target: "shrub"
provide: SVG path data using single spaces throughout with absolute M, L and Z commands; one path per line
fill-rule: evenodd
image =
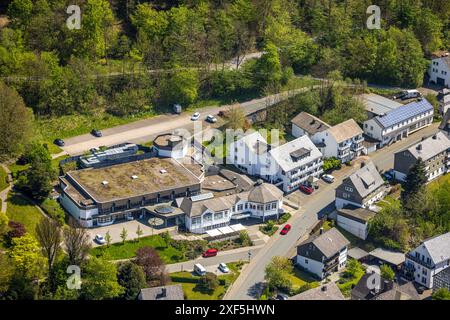
M 283 224 L 287 222 L 291 217 L 291 214 L 287 212 L 283 214 L 278 220 L 278 224 Z
M 219 282 L 216 274 L 209 272 L 208 272 L 198 280 L 198 285 L 204 289 L 209 291 L 213 291 L 219 286 Z
M 5 242 L 9 247 L 12 243 L 12 239 L 15 238 L 19 238 L 25 235 L 26 231 L 27 232 L 25 227 L 22 223 L 10 220 L 8 224 L 8 225 L 10 229 L 6 234 L 4 237 L 5 237 Z
M 65 212 L 60 205 L 56 200 L 47 198 L 40 205 L 41 208 L 52 218 L 57 221 L 62 225 L 64 224 L 65 220 Z
M 332 157 L 324 160 L 323 166 L 323 170 L 327 172 L 330 172 L 334 170 L 338 170 L 341 169 L 342 164 L 340 160 L 334 157 Z

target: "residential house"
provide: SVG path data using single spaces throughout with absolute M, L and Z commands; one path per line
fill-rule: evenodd
M 407 252 L 404 267 L 404 272 L 406 277 L 430 289 L 434 287 L 434 276 L 450 266 L 450 231 L 448 233 L 433 237 L 424 241 L 417 247 L 408 253 Z
M 323 164 L 322 154 L 308 137 L 305 135 L 269 151 L 270 157 L 266 169 L 266 174 L 261 173 L 261 177 L 281 187 L 284 192 L 291 192 L 299 188 L 300 185 L 305 184 L 312 179 L 318 179 L 323 172 L 322 168 Z M 268 168 L 272 168 L 272 170 L 267 171 Z
M 283 192 L 274 185 L 258 181 L 253 188 L 248 191 L 243 192 L 220 197 L 215 197 L 212 193 L 189 197 L 185 197 L 178 202 L 177 206 L 185 214 L 185 226 L 190 232 L 199 234 L 222 227 L 228 226 L 232 220 L 251 217 L 260 219 L 264 221 L 269 218 L 277 218 L 282 211 L 283 199 Z
M 374 164 L 370 160 L 367 164 L 363 163 L 362 167 L 348 177 L 344 179 L 342 183 L 336 188 L 336 198 L 335 203 L 337 209 L 341 209 L 347 205 L 352 205 L 358 207 L 368 208 L 377 201 L 383 198 L 386 192 L 385 183 Z
M 261 168 L 266 166 L 270 156 L 269 152 L 272 146 L 268 144 L 266 140 L 259 132 L 256 131 L 245 135 L 236 141 L 232 142 L 228 147 L 227 164 L 232 164 L 245 173 L 250 175 L 257 176 L 261 175 Z
M 348 205 L 340 209 L 338 209 L 337 213 L 337 217 L 336 221 L 338 226 L 359 238 L 365 240 L 368 235 L 368 226 L 369 222 L 377 213 L 368 209 L 354 206 Z
M 417 101 L 401 106 L 382 115 L 377 116 L 364 122 L 363 128 L 366 135 L 379 141 L 378 147 L 382 147 L 403 139 L 407 137 L 412 133 L 425 127 L 433 123 L 434 107 L 425 99 L 422 98 Z
M 181 283 L 175 285 L 170 285 L 157 287 L 145 288 L 141 289 L 137 299 L 141 300 L 184 300 L 184 295 Z
M 435 291 L 442 288 L 447 288 L 445 289 L 450 290 L 450 267 L 448 267 L 434 275 L 433 284 L 433 291 Z
M 369 93 L 367 94 L 363 94 L 358 97 L 364 105 L 368 116 L 368 119 L 372 119 L 374 117 L 379 116 L 397 108 L 403 105 L 401 103 L 373 93 Z
M 347 259 L 347 252 L 350 242 L 335 228 L 334 228 L 315 236 L 311 237 L 297 246 L 297 254 L 295 258 L 295 263 L 302 269 L 313 274 L 320 279 L 323 279 L 331 274 L 340 270 L 345 267 Z
M 288 299 L 291 300 L 346 300 L 339 288 L 335 282 L 331 281 L 330 283 L 324 284 L 312 289 L 310 289 L 299 294 L 293 296 Z
M 292 135 L 297 138 L 306 135 L 311 138 L 316 134 L 320 132 L 324 131 L 332 127 L 325 122 L 318 118 L 306 112 L 301 112 L 295 117 L 291 120 L 292 128 Z
M 429 81 L 436 84 L 440 86 L 450 87 L 450 57 L 449 52 L 437 52 L 432 55 L 431 63 L 428 69 Z
M 426 174 L 429 182 L 430 181 L 450 171 L 450 137 L 441 132 L 437 132 L 432 136 L 425 139 L 405 149 L 394 154 L 394 168 L 395 178 L 400 181 L 405 181 L 410 170 L 417 162 L 420 158 L 425 164 Z
M 350 119 L 323 131 L 316 133 L 312 138 L 313 141 L 322 153 L 325 158 L 335 157 L 343 163 L 350 161 L 362 154 L 364 137 L 363 139 L 363 131 L 353 119 Z
M 305 184 L 310 178 L 319 178 L 323 172 L 322 168 L 323 162 L 321 153 L 311 140 L 305 135 L 279 146 L 275 147 L 267 144 L 266 141 L 259 133 L 255 132 L 235 142 L 230 144 L 229 151 L 227 158 L 227 163 L 233 164 L 239 169 L 248 174 L 258 176 L 265 180 L 277 185 L 285 192 L 290 192 L 296 190 L 301 184 Z
M 441 90 L 438 95 L 439 107 L 439 111 L 441 115 L 444 115 L 450 108 L 450 89 L 446 89 Z
M 449 137 L 450 137 L 450 110 L 448 110 L 443 117 L 442 121 L 439 127 L 440 130 Z
M 352 290 L 351 293 L 351 300 L 420 300 L 420 297 L 412 282 L 404 282 L 398 283 L 382 279 L 378 273 L 373 272 L 364 274 Z

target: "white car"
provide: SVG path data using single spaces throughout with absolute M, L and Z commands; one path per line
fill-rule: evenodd
M 333 183 L 335 178 L 331 175 L 330 174 L 326 174 L 322 176 L 322 179 L 327 182 L 329 183 Z
M 217 122 L 217 118 L 213 117 L 215 116 L 209 115 L 206 117 L 206 121 L 207 121 L 211 123 L 215 123 Z
M 98 234 L 96 235 L 94 240 L 99 244 L 105 244 L 106 242 L 106 241 L 102 235 Z
M 230 270 L 229 269 L 225 263 L 220 263 L 219 266 L 219 270 L 220 270 L 224 273 L 229 273 Z
M 192 122 L 193 121 L 197 121 L 200 117 L 200 113 L 199 112 L 195 112 L 191 117 Z

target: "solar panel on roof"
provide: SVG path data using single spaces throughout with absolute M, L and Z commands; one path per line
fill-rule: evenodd
M 387 113 L 383 116 L 378 116 L 377 118 L 380 123 L 386 128 L 402 122 L 416 116 L 429 111 L 433 110 L 433 106 L 425 99 L 410 103 L 393 110 Z
M 208 199 L 214 198 L 214 194 L 212 193 L 205 193 L 203 194 L 198 195 L 194 196 L 191 196 L 191 200 L 194 202 L 200 201 Z

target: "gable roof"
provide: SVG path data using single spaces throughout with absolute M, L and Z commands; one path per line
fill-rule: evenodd
M 171 285 L 141 289 L 139 297 L 140 300 L 184 300 L 184 295 L 181 283 L 175 285 Z
M 437 264 L 443 261 L 450 259 L 450 232 L 443 234 L 426 240 L 422 243 L 428 252 L 434 264 Z
M 297 249 L 302 248 L 307 248 L 312 243 L 326 258 L 330 258 L 340 251 L 345 247 L 349 245 L 350 243 L 346 237 L 339 232 L 337 228 L 333 228 L 320 235 L 312 237 L 300 244 Z
M 361 197 L 365 197 L 383 185 L 384 185 L 384 181 L 381 176 L 378 172 L 373 162 L 369 161 L 368 163 L 347 178 L 352 182 L 352 183 Z
M 400 123 L 404 121 L 424 113 L 430 111 L 434 110 L 433 106 L 425 99 L 423 97 L 421 100 L 415 101 L 399 107 L 393 110 L 388 112 L 384 115 L 382 115 L 375 117 L 376 120 L 383 128 L 387 128 Z
M 330 125 L 318 118 L 306 112 L 301 112 L 295 117 L 291 120 L 291 123 L 302 129 L 310 135 L 313 135 L 319 132 L 321 132 L 326 130 L 331 127 L 330 126 Z
M 350 139 L 363 133 L 363 131 L 360 127 L 356 122 L 355 120 L 351 119 L 336 125 L 332 127 L 327 130 L 330 135 L 333 136 L 337 143 L 341 143 L 342 142 Z
M 291 300 L 345 300 L 345 298 L 340 290 L 336 284 L 332 281 L 328 283 L 293 296 L 288 299 Z
M 272 157 L 279 166 L 286 172 L 298 167 L 306 164 L 317 158 L 322 157 L 322 154 L 319 150 L 310 139 L 308 136 L 305 135 L 286 143 L 273 149 L 269 152 Z M 300 150 L 303 150 L 302 153 L 305 157 L 295 161 L 295 156 L 293 159 L 292 154 L 300 153 Z M 304 151 L 309 150 L 309 155 Z
M 446 136 L 443 132 L 437 132 L 432 136 L 425 139 L 411 146 L 407 149 L 416 159 L 420 158 L 425 161 L 445 151 L 450 148 L 450 138 Z
M 386 113 L 398 107 L 402 106 L 402 104 L 393 100 L 387 98 L 373 93 L 363 94 L 360 96 L 364 105 L 366 110 L 374 114 L 379 115 Z
M 417 291 L 417 290 L 412 282 L 407 282 L 401 285 L 395 283 L 393 289 L 387 291 L 380 294 L 376 297 L 375 296 L 375 300 L 421 300 L 420 296 Z

